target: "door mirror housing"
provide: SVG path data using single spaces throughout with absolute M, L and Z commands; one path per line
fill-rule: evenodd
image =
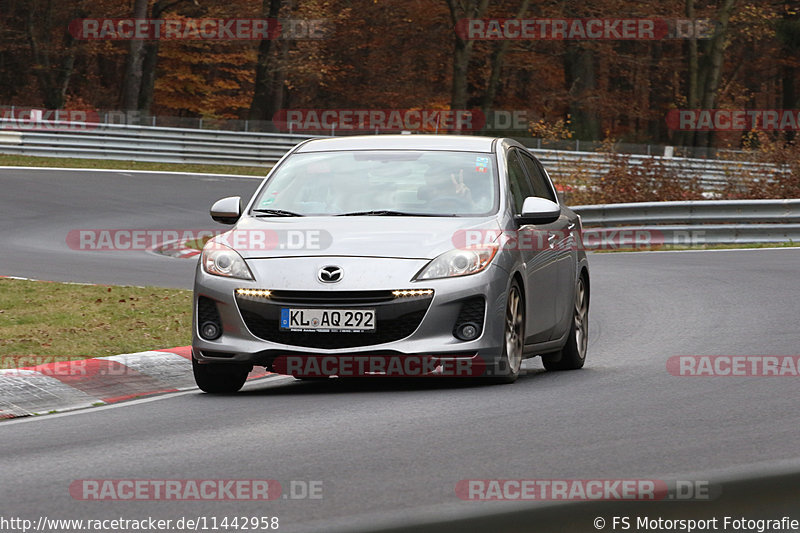
M 528 197 L 523 201 L 522 212 L 516 218 L 520 225 L 531 224 L 547 224 L 555 222 L 561 216 L 561 207 L 553 201 L 544 198 L 536 197 Z
M 241 198 L 237 196 L 223 198 L 217 201 L 213 204 L 210 210 L 210 214 L 213 220 L 220 223 L 230 225 L 235 224 L 241 216 L 242 212 Z

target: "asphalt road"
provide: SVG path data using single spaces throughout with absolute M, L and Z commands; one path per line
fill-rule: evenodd
M 384 382 L 327 383 L 301 382 L 282 377 L 249 384 L 242 393 L 221 397 L 192 392 L 70 414 L 0 423 L 0 516 L 67 518 L 277 516 L 285 531 L 366 527 L 386 519 L 412 522 L 426 516 L 454 516 L 507 509 L 507 503 L 459 501 L 454 491 L 461 479 L 658 479 L 709 480 L 711 475 L 757 475 L 778 464 L 800 466 L 796 377 L 675 377 L 666 372 L 666 359 L 676 355 L 797 355 L 800 249 L 675 253 L 593 254 L 590 258 L 592 281 L 589 355 L 584 370 L 560 373 L 545 373 L 537 360 L 527 362 L 527 373 L 511 386 L 481 386 L 459 382 L 388 383 Z M 256 182 L 204 181 L 158 177 L 59 176 L 65 187 L 55 189 L 58 179 L 33 173 L 28 181 L 0 172 L 4 231 L 32 226 L 35 237 L 27 248 L 19 236 L 4 236 L 0 273 L 86 281 L 143 283 L 186 287 L 181 259 L 101 256 L 42 246 L 62 239 L 54 229 L 72 225 L 127 227 L 133 224 L 202 224 L 209 202 L 218 197 L 252 188 Z M 276 479 L 287 489 L 292 481 L 322 481 L 322 499 L 279 499 L 273 502 L 75 501 L 68 486 L 77 479 Z M 158 192 L 138 193 L 144 185 L 159 188 Z M 8 202 L 12 190 L 21 201 Z M 589 524 L 575 531 L 596 530 Z
M 260 179 L 114 171 L 102 172 L 0 169 L 0 274 L 40 279 L 108 284 L 151 285 L 191 289 L 196 261 L 178 261 L 158 254 L 127 250 L 105 251 L 71 248 L 66 239 L 72 230 L 218 230 L 227 228 L 211 220 L 208 211 L 213 202 L 225 196 L 241 196 L 248 199 L 260 183 Z

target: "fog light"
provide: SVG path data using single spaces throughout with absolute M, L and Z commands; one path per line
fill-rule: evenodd
M 478 325 L 471 322 L 469 322 L 462 325 L 457 329 L 456 336 L 461 340 L 467 341 L 472 340 L 478 337 L 480 333 L 480 329 Z
M 218 338 L 221 334 L 221 330 L 219 326 L 213 322 L 208 321 L 202 324 L 200 330 L 200 334 L 204 339 L 209 340 L 214 340 Z

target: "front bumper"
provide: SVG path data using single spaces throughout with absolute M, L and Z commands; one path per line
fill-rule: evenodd
M 410 282 L 412 276 L 428 262 L 423 259 L 364 258 L 332 258 L 288 258 L 247 261 L 257 280 L 247 281 L 208 275 L 198 265 L 194 295 L 193 354 L 199 363 L 236 363 L 263 366 L 275 371 L 274 362 L 282 357 L 377 355 L 406 356 L 435 356 L 441 359 L 467 359 L 485 362 L 495 361 L 503 351 L 505 298 L 508 288 L 508 274 L 492 264 L 482 273 L 464 277 Z M 279 310 L 284 307 L 372 308 L 376 310 L 376 332 L 358 333 L 287 332 L 279 330 Z M 462 341 L 455 336 L 454 327 L 466 314 L 475 321 L 477 299 L 481 299 L 484 307 L 480 335 L 472 341 Z M 335 288 L 319 283 L 312 275 L 320 266 L 336 261 L 349 274 Z M 208 302 L 212 302 L 217 311 L 222 333 L 214 340 L 203 339 L 198 329 L 207 316 Z M 236 289 L 264 289 L 272 291 L 268 298 L 237 295 Z M 392 292 L 411 289 L 432 289 L 433 295 L 395 296 Z

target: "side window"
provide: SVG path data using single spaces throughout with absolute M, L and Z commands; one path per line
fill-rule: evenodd
M 508 179 L 516 213 L 520 213 L 525 199 L 530 196 L 535 196 L 523 168 L 516 150 L 510 150 L 507 154 Z
M 556 202 L 555 198 L 544 171 L 536 161 L 529 155 L 521 151 L 520 156 L 523 163 L 528 172 L 533 188 L 535 196 L 547 199 Z

